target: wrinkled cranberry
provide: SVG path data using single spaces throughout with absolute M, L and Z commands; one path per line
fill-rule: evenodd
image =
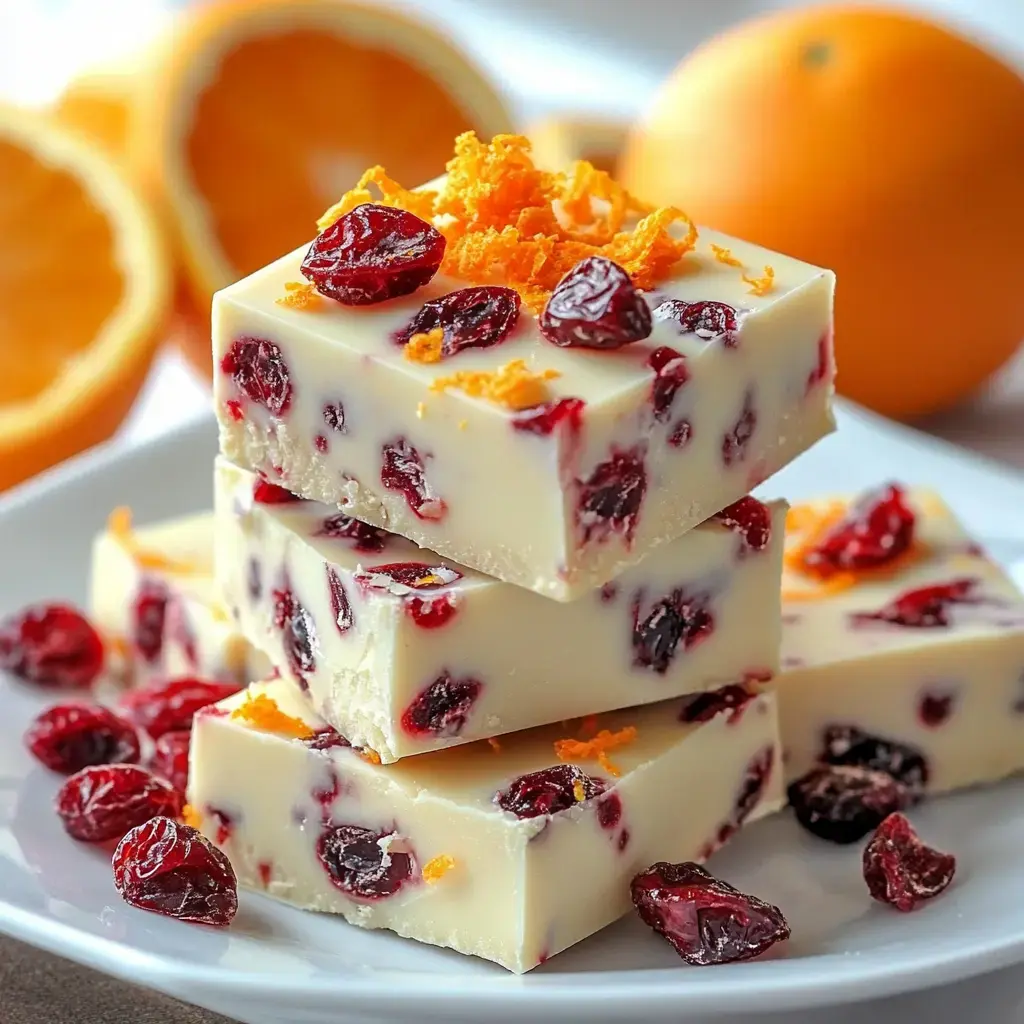
M 299 502 L 303 500 L 300 496 L 279 485 L 261 477 L 254 483 L 253 494 L 253 501 L 262 504 L 283 504 Z
M 727 347 L 734 347 L 737 341 L 736 333 L 738 329 L 737 310 L 724 303 L 713 301 L 688 302 L 677 299 L 668 299 L 659 304 L 652 313 L 657 321 L 673 321 L 678 327 L 680 334 L 696 334 L 700 339 L 708 341 L 721 338 Z
M 889 814 L 907 807 L 913 801 L 908 788 L 885 772 L 849 765 L 821 765 L 792 783 L 787 791 L 798 822 L 814 835 L 838 844 L 854 843 L 878 826 Z
M 338 825 L 326 829 L 320 836 L 317 843 L 317 856 L 335 886 L 350 897 L 366 900 L 376 900 L 394 895 L 412 877 L 413 861 L 411 854 L 392 847 L 403 844 L 402 838 L 395 833 L 380 833 L 354 825 Z
M 0 669 L 28 682 L 40 685 L 72 688 L 87 687 L 97 678 L 103 668 L 104 648 L 99 634 L 82 614 L 73 607 L 61 603 L 31 606 L 0 622 Z
M 573 806 L 578 802 L 577 795 L 581 793 L 583 802 L 605 792 L 605 782 L 601 779 L 590 776 L 573 764 L 558 764 L 548 768 L 523 775 L 513 780 L 505 790 L 497 793 L 493 801 L 503 809 L 522 819 L 554 814 Z
M 744 549 L 755 552 L 763 551 L 768 545 L 771 539 L 771 512 L 765 504 L 750 496 L 745 496 L 714 515 L 713 518 L 721 522 L 733 531 L 738 532 L 743 539 Z
M 351 748 L 351 743 L 334 728 L 327 726 L 316 731 L 313 736 L 304 741 L 308 748 L 316 750 L 324 750 L 336 748 Z
M 326 569 L 332 615 L 340 635 L 345 635 L 354 625 L 354 613 L 342 580 L 334 568 L 328 565 Z
M 600 349 L 615 349 L 648 337 L 652 328 L 651 312 L 645 299 L 635 287 L 627 272 L 619 265 L 603 257 L 591 256 L 580 261 L 558 282 L 539 319 L 540 332 L 549 342 L 562 347 L 584 347 Z
M 426 479 L 423 460 L 419 452 L 402 437 L 382 446 L 382 457 L 381 482 L 385 488 L 402 493 L 417 518 L 431 520 L 441 520 L 447 511 L 445 502 L 436 495 Z
M 651 398 L 655 420 L 663 423 L 669 419 L 675 397 L 680 388 L 689 381 L 689 374 L 685 358 L 682 354 L 667 346 L 662 346 L 655 349 L 648 357 L 648 365 L 655 372 L 651 392 Z
M 284 651 L 290 668 L 301 684 L 305 685 L 304 677 L 315 669 L 315 661 L 314 650 L 317 643 L 317 632 L 312 617 L 309 613 L 288 589 L 274 591 L 274 623 L 282 631 Z
M 921 697 L 918 707 L 919 718 L 924 725 L 930 728 L 938 727 L 948 721 L 952 713 L 954 700 L 953 695 L 942 693 L 926 693 Z
M 720 714 L 728 713 L 730 724 L 738 721 L 747 705 L 755 696 L 755 692 L 739 684 L 731 684 L 715 690 L 684 696 L 678 717 L 680 721 L 686 723 L 706 722 Z
M 131 829 L 158 815 L 177 816 L 182 808 L 182 797 L 169 783 L 143 768 L 128 763 L 85 767 L 67 779 L 57 794 L 55 808 L 67 832 L 74 838 L 88 842 L 98 842 L 120 838 Z
M 125 716 L 155 739 L 168 732 L 190 728 L 196 712 L 202 708 L 220 701 L 238 691 L 240 687 L 235 683 L 217 682 L 190 677 L 183 677 L 164 682 L 160 682 L 127 693 L 120 701 L 120 707 Z
M 672 447 L 679 448 L 684 448 L 691 440 L 693 431 L 692 424 L 687 420 L 683 419 L 676 422 L 672 428 L 667 439 L 667 443 Z
M 633 631 L 632 642 L 634 654 L 633 664 L 637 667 L 649 668 L 659 674 L 665 674 L 673 662 L 680 646 L 687 650 L 709 635 L 713 629 L 713 618 L 702 599 L 687 597 L 680 588 L 656 601 L 645 618 L 640 619 L 641 596 L 637 596 L 633 603 Z
M 165 623 L 169 598 L 166 587 L 160 580 L 142 579 L 133 607 L 132 643 L 146 661 L 152 663 L 158 661 L 162 653 L 165 633 Z
M 912 746 L 869 734 L 854 726 L 844 725 L 833 725 L 826 729 L 823 738 L 823 748 L 819 756 L 820 762 L 833 765 L 849 765 L 887 773 L 905 786 L 913 798 L 919 798 L 926 787 L 929 775 L 928 766 L 924 755 Z
M 611 457 L 597 466 L 586 480 L 578 481 L 579 495 L 576 507 L 576 520 L 582 530 L 582 543 L 587 544 L 593 540 L 602 541 L 614 532 L 623 535 L 627 543 L 631 542 L 647 488 L 647 475 L 643 446 L 624 451 L 613 447 Z
M 747 448 L 756 428 L 757 419 L 753 404 L 753 394 L 748 391 L 745 396 L 742 410 L 736 422 L 728 432 L 724 435 L 722 443 L 722 456 L 725 466 L 730 466 L 735 462 L 742 461 L 746 456 Z
M 378 303 L 410 293 L 430 281 L 439 269 L 445 253 L 446 240 L 431 224 L 406 211 L 371 203 L 361 205 L 342 216 L 315 238 L 301 264 L 301 272 L 322 295 L 346 305 L 358 306 Z
M 459 289 L 425 303 L 412 319 L 394 337 L 403 346 L 416 334 L 426 333 L 437 328 L 443 328 L 442 356 L 450 357 L 467 348 L 489 348 L 505 340 L 517 322 L 520 309 L 520 296 L 514 289 L 496 286 L 479 286 Z
M 71 774 L 91 765 L 121 763 L 137 763 L 140 758 L 140 744 L 138 735 L 134 727 L 105 707 L 90 704 L 68 703 L 50 707 L 33 720 L 24 737 L 25 745 L 39 761 L 52 770 L 64 774 Z
M 954 856 L 936 850 L 924 844 L 903 814 L 893 813 L 880 824 L 863 851 L 863 876 L 873 898 L 894 907 L 901 912 L 911 912 L 923 902 L 938 895 L 948 887 L 955 875 L 956 861 Z
M 396 588 L 407 588 L 418 591 L 432 591 L 448 585 L 462 578 L 462 573 L 447 566 L 412 562 L 404 562 L 372 566 L 354 574 L 353 578 L 360 586 L 370 589 L 392 591 Z
M 894 483 L 868 493 L 855 502 L 840 521 L 830 528 L 804 557 L 806 566 L 821 573 L 864 570 L 887 564 L 904 553 L 913 541 L 916 518 L 914 511 L 907 503 L 903 489 Z
M 776 907 L 753 896 L 742 893 L 727 883 L 716 878 L 694 862 L 676 864 L 658 862 L 634 877 L 631 883 L 632 901 L 642 920 L 670 943 L 682 959 L 691 965 L 703 966 L 747 960 L 760 955 L 776 943 L 788 939 L 790 928 L 782 912 Z
M 978 584 L 977 579 L 961 578 L 948 583 L 931 585 L 903 592 L 878 611 L 854 613 L 851 617 L 856 624 L 864 624 L 874 621 L 883 622 L 907 628 L 944 628 L 950 625 L 949 610 L 952 605 L 977 603 L 973 593 Z
M 336 432 L 342 434 L 348 433 L 345 410 L 342 403 L 339 401 L 332 403 L 328 403 L 324 405 L 322 412 L 323 419 L 326 425 Z
M 164 733 L 156 740 L 149 766 L 154 773 L 167 780 L 180 794 L 185 794 L 187 788 L 191 732 L 185 728 Z
M 448 672 L 443 672 L 413 700 L 403 712 L 401 722 L 403 729 L 411 735 L 424 736 L 457 736 L 465 725 L 468 716 L 483 687 L 479 681 L 471 678 L 453 679 Z
M 217 926 L 228 926 L 237 911 L 237 881 L 229 860 L 196 829 L 167 817 L 156 817 L 131 830 L 119 843 L 112 860 L 115 887 L 123 899 L 132 906 L 177 919 Z
M 406 610 L 418 628 L 431 629 L 441 628 L 454 618 L 458 609 L 455 599 L 452 594 L 447 593 L 425 598 L 415 597 L 408 598 L 405 604 Z
M 622 817 L 622 803 L 618 793 L 612 792 L 601 798 L 597 805 L 597 819 L 600 826 L 605 829 L 610 830 L 617 827 Z
M 324 519 L 314 536 L 349 540 L 351 549 L 363 553 L 379 553 L 385 548 L 391 535 L 386 531 L 362 522 L 342 513 L 338 513 Z
M 562 426 L 573 434 L 578 434 L 581 429 L 585 402 L 577 398 L 562 398 L 526 409 L 516 414 L 512 420 L 513 428 L 518 431 L 543 436 L 549 436 Z
M 238 387 L 249 399 L 265 408 L 275 416 L 282 416 L 288 409 L 293 395 L 290 374 L 279 347 L 271 341 L 253 337 L 242 337 L 235 340 L 221 361 L 220 368 L 226 374 L 230 375 Z

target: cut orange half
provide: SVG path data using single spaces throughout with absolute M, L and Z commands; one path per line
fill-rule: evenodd
M 136 77 L 131 66 L 124 64 L 91 70 L 73 79 L 55 102 L 51 112 L 57 121 L 81 134 L 99 146 L 116 159 L 122 159 L 126 149 L 132 98 Z

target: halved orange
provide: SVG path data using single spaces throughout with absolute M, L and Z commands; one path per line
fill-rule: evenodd
M 133 66 L 126 64 L 93 69 L 73 79 L 54 103 L 51 112 L 58 122 L 78 132 L 99 146 L 116 159 L 121 159 L 125 154 L 130 121 L 131 97 L 136 79 Z
M 0 490 L 109 437 L 124 419 L 145 379 L 162 330 L 170 293 L 170 268 L 154 218 L 114 165 L 93 147 L 41 115 L 0 106 L 0 452 Z

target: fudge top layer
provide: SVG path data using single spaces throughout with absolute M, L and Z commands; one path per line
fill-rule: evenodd
M 783 586 L 783 629 L 782 662 L 784 668 L 810 667 L 874 654 L 1024 631 L 1024 597 L 1001 569 L 968 534 L 942 499 L 934 491 L 888 485 L 862 496 L 824 498 L 789 510 Z

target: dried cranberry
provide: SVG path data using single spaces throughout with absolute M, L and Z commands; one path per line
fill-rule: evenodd
M 240 687 L 235 683 L 217 682 L 190 677 L 184 677 L 154 684 L 130 692 L 121 698 L 120 706 L 124 714 L 139 727 L 155 739 L 168 732 L 185 729 L 190 729 L 194 715 L 202 708 L 216 703 L 237 692 Z
M 622 817 L 622 803 L 618 793 L 612 792 L 601 798 L 597 805 L 597 819 L 600 826 L 605 829 L 610 830 L 617 827 Z
M 350 748 L 351 744 L 349 740 L 332 727 L 327 726 L 316 731 L 313 736 L 304 741 L 308 748 L 316 750 L 324 750 L 336 748 Z
M 826 729 L 823 738 L 823 748 L 819 756 L 821 762 L 833 765 L 849 765 L 887 773 L 905 786 L 914 798 L 920 797 L 927 785 L 929 774 L 927 762 L 923 754 L 912 746 L 866 733 L 855 726 L 843 725 L 833 725 Z
M 647 488 L 647 475 L 643 446 L 626 451 L 613 448 L 611 457 L 596 466 L 588 478 L 578 483 L 579 493 L 576 509 L 576 519 L 582 531 L 582 543 L 586 544 L 594 540 L 602 541 L 614 532 L 624 536 L 627 543 L 631 542 Z
M 885 772 L 849 765 L 821 765 L 790 784 L 788 794 L 798 822 L 814 835 L 838 844 L 854 843 L 878 826 L 889 814 L 907 807 L 913 799 L 907 787 Z
M 887 564 L 904 553 L 913 541 L 916 518 L 914 511 L 907 503 L 903 489 L 894 483 L 868 493 L 854 503 L 841 520 L 830 529 L 804 557 L 807 567 L 822 573 L 864 570 Z
M 315 658 L 314 651 L 317 644 L 317 631 L 311 615 L 288 589 L 274 591 L 274 623 L 282 631 L 284 651 L 290 668 L 301 684 L 305 684 L 304 677 L 315 669 Z
M 410 293 L 430 281 L 440 267 L 446 248 L 445 238 L 431 224 L 404 210 L 373 204 L 363 204 L 345 214 L 315 238 L 301 264 L 301 272 L 322 295 L 346 305 L 358 306 L 378 303 Z
M 104 661 L 104 647 L 101 637 L 85 617 L 73 607 L 61 604 L 32 605 L 0 623 L 0 669 L 28 682 L 40 685 L 73 688 L 89 686 L 100 674 Z
M 443 328 L 442 356 L 449 357 L 466 348 L 489 348 L 505 340 L 517 322 L 520 309 L 520 296 L 514 289 L 496 286 L 480 286 L 463 288 L 426 302 L 406 326 L 395 334 L 396 341 L 404 345 L 415 335 Z
M 299 502 L 303 500 L 300 496 L 279 485 L 261 477 L 254 483 L 253 496 L 253 501 L 262 504 L 283 504 Z
M 684 698 L 678 715 L 679 721 L 686 723 L 706 722 L 720 714 L 728 713 L 730 723 L 738 721 L 744 708 L 756 696 L 755 692 L 739 684 L 731 684 L 718 689 L 690 695 Z
M 229 860 L 196 829 L 167 817 L 155 817 L 126 834 L 115 851 L 112 861 L 115 887 L 123 899 L 132 906 L 177 919 L 217 926 L 228 926 L 237 911 L 237 881 Z
M 659 674 L 665 674 L 673 662 L 681 644 L 686 650 L 710 634 L 713 628 L 713 617 L 701 599 L 687 597 L 680 588 L 654 603 L 651 610 L 644 619 L 640 619 L 641 597 L 637 596 L 633 603 L 633 628 L 632 643 L 634 654 L 633 664 L 637 667 L 649 668 Z
M 880 824 L 863 851 L 863 875 L 872 896 L 877 900 L 892 906 L 903 913 L 913 911 L 924 901 L 937 896 L 949 886 L 955 874 L 956 861 L 954 856 L 936 850 L 924 844 L 903 814 L 893 813 Z
M 733 531 L 738 532 L 743 539 L 744 549 L 755 552 L 763 551 L 768 545 L 771 539 L 772 525 L 770 510 L 765 504 L 750 496 L 745 496 L 711 517 L 721 522 Z
M 683 960 L 694 966 L 705 966 L 747 960 L 760 955 L 776 943 L 789 938 L 790 928 L 782 912 L 776 907 L 753 896 L 742 893 L 729 884 L 717 879 L 696 863 L 688 862 L 677 864 L 657 862 L 633 878 L 631 885 L 632 901 L 642 920 L 670 943 Z
M 955 604 L 969 604 L 977 602 L 972 593 L 980 581 L 970 578 L 960 578 L 947 583 L 931 585 L 903 592 L 878 611 L 854 613 L 851 617 L 856 624 L 865 624 L 873 621 L 884 622 L 907 628 L 944 628 L 950 626 L 949 607 Z
M 403 712 L 401 722 L 403 729 L 410 735 L 457 736 L 465 725 L 468 716 L 483 687 L 480 682 L 472 678 L 454 679 L 445 671 L 423 690 L 416 697 Z
M 326 569 L 332 615 L 340 635 L 345 635 L 354 625 L 354 613 L 342 580 L 334 568 L 328 565 Z
M 724 464 L 729 467 L 735 462 L 742 461 L 746 456 L 747 448 L 756 428 L 757 419 L 753 404 L 753 394 L 748 391 L 745 396 L 743 406 L 739 417 L 735 423 L 723 437 L 722 446 L 722 456 Z
M 518 431 L 547 437 L 563 426 L 573 434 L 578 434 L 581 429 L 585 402 L 577 398 L 562 398 L 526 409 L 516 414 L 512 420 L 513 428 Z
M 431 520 L 441 520 L 447 511 L 445 502 L 436 495 L 426 479 L 423 460 L 419 452 L 402 437 L 382 446 L 381 482 L 386 489 L 401 492 L 417 518 Z
M 675 397 L 680 388 L 689 381 L 689 373 L 685 358 L 682 354 L 667 346 L 662 346 L 655 349 L 648 357 L 648 366 L 654 370 L 654 378 L 651 391 L 651 398 L 655 421 L 665 423 L 670 417 Z
M 502 809 L 522 819 L 554 814 L 573 806 L 578 802 L 578 794 L 582 794 L 582 801 L 601 795 L 606 788 L 603 780 L 590 776 L 573 764 L 560 764 L 520 776 L 511 782 L 507 788 L 495 795 L 494 802 Z
M 700 339 L 708 341 L 721 338 L 727 347 L 734 347 L 737 340 L 736 335 L 738 328 L 737 310 L 725 303 L 714 301 L 704 301 L 688 302 L 677 299 L 668 299 L 659 304 L 653 311 L 654 319 L 661 321 L 671 321 L 677 324 L 680 334 L 696 334 Z
M 162 653 L 165 633 L 165 623 L 169 598 L 166 586 L 160 580 L 142 579 L 135 600 L 133 610 L 132 642 L 145 661 L 151 663 L 158 661 Z
M 264 407 L 275 416 L 283 415 L 289 408 L 292 396 L 290 374 L 279 347 L 273 341 L 252 337 L 242 337 L 235 340 L 221 361 L 220 367 L 252 401 Z
M 345 410 L 342 403 L 340 401 L 333 403 L 328 403 L 324 405 L 322 412 L 323 419 L 326 425 L 334 431 L 338 433 L 344 434 L 348 433 Z
M 152 771 L 168 781 L 179 793 L 184 794 L 187 789 L 191 732 L 185 728 L 164 733 L 156 740 L 153 753 L 149 765 Z
M 919 718 L 926 727 L 935 728 L 945 723 L 950 718 L 953 708 L 954 698 L 952 694 L 944 693 L 926 693 L 921 697 L 918 707 Z
M 651 311 L 624 268 L 601 256 L 591 256 L 580 261 L 558 282 L 539 319 L 540 332 L 549 342 L 564 347 L 584 347 L 600 349 L 615 349 L 648 337 L 652 329 Z
M 317 842 L 317 856 L 335 886 L 350 897 L 365 900 L 376 900 L 394 895 L 412 877 L 413 859 L 409 852 L 393 848 L 404 843 L 396 833 L 380 833 L 354 825 L 339 825 L 328 828 L 321 834 Z
M 406 588 L 417 591 L 432 591 L 449 585 L 462 578 L 462 573 L 447 566 L 413 562 L 404 562 L 372 566 L 354 574 L 353 578 L 362 587 L 372 589 L 403 593 Z
M 691 441 L 693 431 L 692 424 L 687 419 L 683 419 L 676 422 L 672 428 L 667 439 L 667 443 L 672 447 L 679 448 L 684 448 Z
M 379 553 L 386 547 L 391 535 L 386 531 L 362 522 L 342 513 L 339 513 L 324 519 L 314 536 L 349 540 L 351 549 L 363 553 Z
M 67 779 L 57 794 L 55 808 L 69 834 L 76 839 L 88 842 L 98 842 L 120 838 L 131 829 L 158 815 L 177 816 L 182 808 L 182 796 L 169 783 L 143 768 L 128 763 L 85 767 Z
M 440 628 L 453 619 L 457 612 L 458 607 L 454 598 L 449 592 L 428 598 L 411 597 L 406 600 L 405 607 L 412 620 L 419 628 L 430 629 Z
M 105 707 L 87 704 L 60 704 L 49 708 L 38 716 L 29 727 L 24 738 L 27 747 L 38 760 L 52 770 L 69 775 L 91 765 L 121 763 L 137 763 L 140 758 L 140 744 L 138 735 L 134 727 Z

